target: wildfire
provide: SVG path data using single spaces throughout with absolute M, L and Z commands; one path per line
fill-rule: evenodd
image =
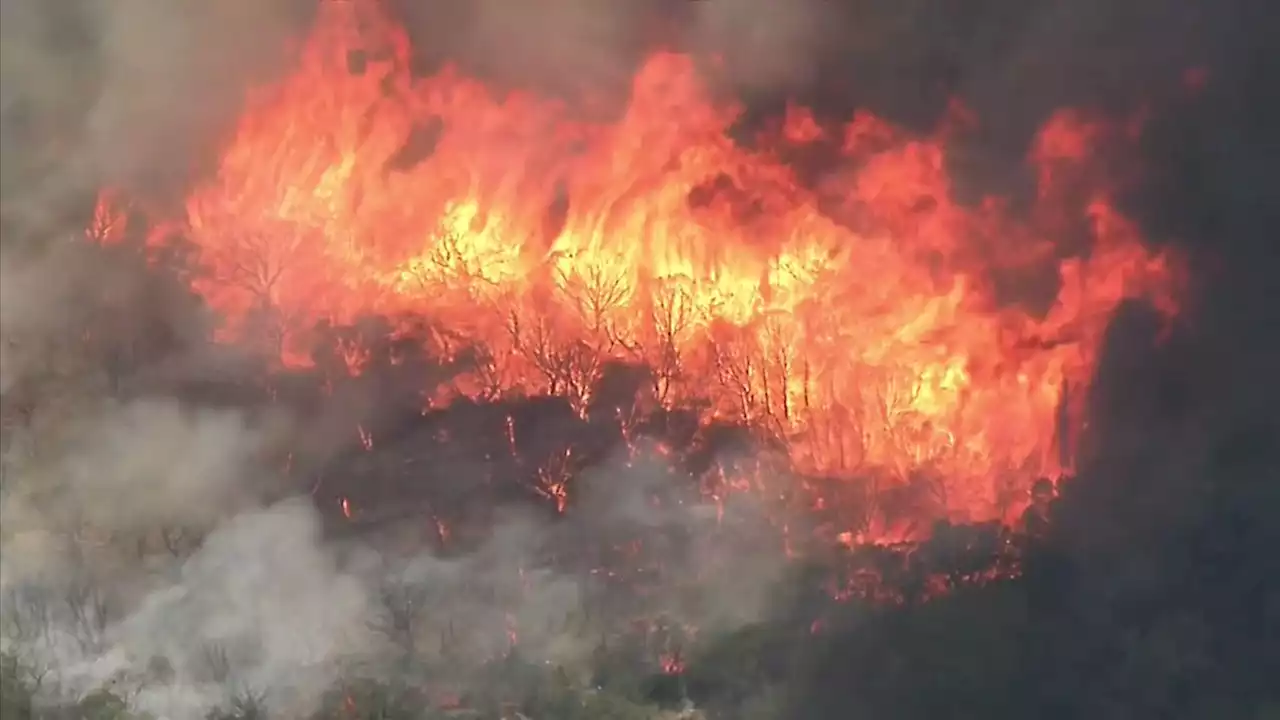
M 637 73 L 625 111 L 611 123 L 577 119 L 565 105 L 522 94 L 500 95 L 450 69 L 422 79 L 409 75 L 407 39 L 368 2 L 326 3 L 290 77 L 253 94 L 213 178 L 193 189 L 178 224 L 198 253 L 197 291 L 226 318 L 223 339 L 246 343 L 268 337 L 285 365 L 312 364 L 317 324 L 346 324 L 366 315 L 425 318 L 448 331 L 431 350 L 442 356 L 482 350 L 453 392 L 481 399 L 511 393 L 564 395 L 584 411 L 606 360 L 645 364 L 652 375 L 647 401 L 670 407 L 705 403 L 707 419 L 741 421 L 783 436 L 797 467 L 830 476 L 872 474 L 899 481 L 922 472 L 941 479 L 943 512 L 956 521 L 1001 518 L 1035 475 L 1065 472 L 1070 456 L 1061 426 L 1079 422 L 1078 389 L 1087 386 L 1109 314 L 1126 297 L 1143 297 L 1172 316 L 1177 288 L 1172 259 L 1145 249 L 1135 226 L 1116 210 L 1095 162 L 1099 147 L 1122 133 L 1079 112 L 1059 112 L 1044 126 L 1029 156 L 1040 189 L 1026 221 L 1017 220 L 994 198 L 973 206 L 956 201 L 945 164 L 947 139 L 973 121 L 959 107 L 933 136 L 914 137 L 866 113 L 833 128 L 799 107 L 749 147 L 729 137 L 740 110 L 709 101 L 687 56 L 655 53 Z M 840 155 L 839 169 L 813 188 L 799 182 L 788 158 L 815 146 Z M 360 373 L 368 356 L 358 347 L 335 348 L 350 373 Z M 1058 240 L 1082 220 L 1089 240 L 1083 251 Z M 1033 302 L 1007 294 L 1049 270 L 1026 294 L 1046 294 Z M 542 490 L 563 507 L 563 486 L 549 475 Z

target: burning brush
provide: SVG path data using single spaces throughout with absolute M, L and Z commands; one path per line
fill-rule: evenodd
M 933 522 L 1012 524 L 1023 509 L 1032 480 L 1070 471 L 1082 403 L 1111 311 L 1125 299 L 1146 299 L 1168 319 L 1178 311 L 1178 259 L 1146 250 L 1136 227 L 1117 210 L 1100 154 L 1130 139 L 1136 124 L 1112 125 L 1078 111 L 1062 110 L 1045 123 L 1028 156 L 1038 188 L 1031 211 L 1016 217 L 998 197 L 964 205 L 955 198 L 945 162 L 949 145 L 977 120 L 957 103 L 934 134 L 917 137 L 865 112 L 836 124 L 796 106 L 748 146 L 730 137 L 742 109 L 711 102 L 687 56 L 659 52 L 635 74 L 629 101 L 612 122 L 580 119 L 567 105 L 520 93 L 500 94 L 448 67 L 424 78 L 411 74 L 408 38 L 371 2 L 326 3 L 288 78 L 252 92 L 213 176 L 194 186 L 182 208 L 153 207 L 149 249 L 190 248 L 193 290 L 226 320 L 218 339 L 258 348 L 284 369 L 318 374 L 327 388 L 364 376 L 429 367 L 410 402 L 442 430 L 458 407 L 497 407 L 540 397 L 563 402 L 565 426 L 625 445 L 640 436 L 656 438 L 713 505 L 734 492 L 768 493 L 808 508 L 832 545 L 884 544 L 928 537 Z M 599 449 L 571 440 L 532 459 L 517 447 L 526 431 L 506 411 L 481 429 L 503 439 L 508 460 L 491 460 L 491 477 L 510 473 L 559 514 L 574 508 L 573 476 Z M 726 428 L 742 429 L 754 447 L 774 447 L 768 467 L 699 463 L 709 439 Z M 786 158 L 814 150 L 840 159 L 817 187 L 804 184 Z M 94 225 L 98 242 L 120 242 L 115 196 L 105 193 Z M 361 452 L 381 452 L 380 431 L 362 423 L 356 427 Z M 337 507 L 354 522 L 364 508 L 345 494 Z

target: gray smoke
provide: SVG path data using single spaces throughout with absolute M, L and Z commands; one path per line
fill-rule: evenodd
M 72 0 L 55 4 L 18 0 L 6 0 L 1 7 L 4 44 L 0 106 L 4 119 L 1 142 L 7 154 L 3 171 L 5 220 L 46 229 L 60 219 L 74 196 L 104 184 L 161 187 L 187 180 L 239 107 L 246 89 L 275 77 L 282 66 L 288 38 L 302 27 L 311 2 L 230 2 L 213 4 L 185 1 L 160 5 L 135 1 Z

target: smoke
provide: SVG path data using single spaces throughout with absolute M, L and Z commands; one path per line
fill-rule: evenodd
M 626 454 L 589 470 L 582 477 L 578 504 L 566 518 L 552 521 L 529 510 L 501 510 L 489 535 L 474 549 L 450 558 L 434 554 L 412 539 L 427 517 L 379 524 L 358 538 L 326 537 L 318 510 L 307 497 L 262 504 L 262 447 L 274 433 L 242 412 L 184 406 L 174 399 L 94 402 L 82 396 L 76 419 L 57 425 L 57 440 L 42 436 L 36 456 L 9 459 L 4 480 L 1 592 L 4 650 L 47 673 L 51 693 L 75 698 L 106 687 L 160 718 L 193 718 L 240 695 L 262 698 L 275 712 L 297 717 L 313 711 L 336 679 L 357 676 L 420 682 L 410 669 L 430 667 L 434 684 L 471 689 L 486 682 L 476 669 L 513 651 L 586 680 L 602 638 L 639 618 L 659 619 L 666 627 L 709 634 L 729 631 L 764 617 L 784 564 L 751 543 L 769 532 L 765 512 L 746 500 L 727 503 L 722 513 L 670 498 L 680 487 L 658 457 Z M 646 585 L 644 598 L 610 592 L 617 583 Z M 611 562 L 611 552 L 635 553 L 630 563 Z M 657 650 L 679 651 L 678 639 Z M 643 564 L 641 552 L 662 567 Z
M 417 51 L 430 66 L 446 61 L 462 65 L 467 72 L 510 87 L 580 95 L 615 97 L 625 95 L 638 64 L 656 47 L 692 52 L 708 60 L 724 60 L 722 81 L 736 92 L 796 90 L 814 82 L 823 45 L 843 39 L 830 33 L 827 21 L 834 15 L 827 2 L 772 3 L 765 0 L 718 0 L 712 3 L 671 0 L 655 3 L 600 3 L 587 0 L 550 0 L 531 4 L 512 0 L 484 0 L 463 5 L 453 2 L 393 0 L 389 3 L 403 20 Z
M 547 85 L 549 80 L 564 79 L 566 89 L 606 86 L 625 81 L 630 69 L 619 49 L 628 46 L 633 29 L 630 23 L 635 14 L 615 5 L 571 0 L 552 0 L 535 4 L 514 2 L 510 0 L 482 0 L 471 7 L 470 28 L 463 41 L 468 52 L 482 72 L 500 75 L 518 87 Z
M 821 47 L 834 38 L 828 29 L 834 13 L 828 3 L 808 1 L 779 4 L 768 0 L 730 0 L 726 2 L 693 2 L 690 43 L 694 48 L 724 58 L 727 81 L 740 92 L 767 91 L 790 91 L 811 86 L 817 78 Z
M 8 223 L 46 228 L 60 221 L 79 194 L 105 184 L 161 189 L 186 181 L 240 106 L 246 89 L 271 79 L 283 65 L 290 38 L 303 28 L 313 3 L 303 1 L 202 3 L 184 1 L 157 6 L 149 2 L 81 0 L 52 4 L 21 0 L 6 0 L 3 4 L 3 89 L 0 94 L 3 123 L 5 218 Z
M 27 226 L 27 234 L 0 251 L 0 417 L 3 421 L 0 473 L 0 647 L 43 673 L 50 694 L 76 697 L 100 688 L 127 688 L 139 705 L 161 709 L 163 717 L 192 718 L 191 703 L 209 706 L 222 699 L 192 667 L 208 650 L 253 641 L 260 644 L 251 662 L 235 664 L 250 685 L 278 685 L 277 673 L 306 671 L 332 652 L 305 644 L 323 642 L 327 629 L 344 627 L 330 616 L 345 612 L 340 578 L 324 566 L 313 517 L 292 506 L 257 511 L 270 484 L 263 460 L 288 427 L 275 413 L 204 406 L 165 396 L 139 396 L 121 392 L 122 381 L 149 361 L 128 354 L 155 351 L 178 362 L 195 352 L 191 337 L 201 335 L 202 319 L 132 257 L 81 242 L 74 227 L 42 235 Z M 251 593 L 233 581 L 247 576 L 266 586 Z M 307 611 L 323 599 L 323 623 Z M 162 681 L 154 677 L 160 664 L 168 668 Z M 309 624 L 304 633 L 285 619 Z
M 259 698 L 282 716 L 303 716 L 315 709 L 338 678 L 365 677 L 419 684 L 426 666 L 437 685 L 473 689 L 491 682 L 478 668 L 511 653 L 560 668 L 584 683 L 592 676 L 596 653 L 605 638 L 640 618 L 659 624 L 648 652 L 679 652 L 685 635 L 725 633 L 765 616 L 784 567 L 776 548 L 778 513 L 743 496 L 730 497 L 718 511 L 696 502 L 688 478 L 672 474 L 655 449 L 618 452 L 581 473 L 567 515 L 501 508 L 477 545 L 448 555 L 431 552 L 421 535 L 432 519 L 424 513 L 376 524 L 359 537 L 335 531 L 285 466 L 282 448 L 319 448 L 297 465 L 331 460 L 335 418 L 379 407 L 380 397 L 338 392 L 310 417 L 293 416 L 281 406 L 231 401 L 212 402 L 168 387 L 204 381 L 241 380 L 208 341 L 206 316 L 127 247 L 98 247 L 81 241 L 77 228 L 0 252 L 0 388 L 4 419 L 0 516 L 0 650 L 40 673 L 48 702 L 108 689 L 156 717 L 186 720 L 242 696 Z M 485 483 L 477 466 L 464 464 L 446 482 L 459 492 Z
M 170 3 L 160 8 L 148 2 L 129 1 L 93 4 L 91 20 L 99 32 L 99 52 L 106 61 L 100 91 L 89 118 L 86 136 L 96 162 L 103 172 L 124 174 L 115 180 L 141 179 L 172 162 L 171 158 L 191 156 L 191 142 L 209 139 L 222 129 L 240 103 L 245 89 L 269 80 L 282 65 L 290 36 L 303 27 L 300 10 L 307 5 L 295 2 Z
M 43 674 L 49 695 L 76 697 L 101 688 L 114 689 L 163 717 L 194 718 L 232 693 L 290 688 L 302 706 L 314 701 L 331 677 L 333 661 L 358 649 L 367 606 L 362 583 L 339 572 L 322 543 L 315 510 L 297 502 L 261 507 L 271 474 L 262 463 L 270 444 L 288 428 L 275 414 L 202 406 L 171 397 L 131 397 L 120 393 L 122 379 L 159 360 L 189 376 L 206 348 L 198 344 L 207 327 L 204 315 L 127 253 L 92 247 L 79 240 L 85 200 L 98 186 L 179 183 L 239 107 L 244 89 L 272 77 L 300 18 L 284 3 L 4 2 L 0 7 L 4 51 L 0 86 L 3 240 L 0 256 L 0 396 L 3 424 L 0 495 L 0 646 Z
M 236 692 L 269 697 L 273 707 L 308 712 L 340 671 L 339 660 L 358 654 L 367 644 L 368 597 L 356 577 L 340 572 L 321 545 L 315 511 L 302 503 L 288 502 L 238 515 L 211 533 L 191 557 L 149 578 L 136 580 L 128 588 L 148 587 L 145 595 L 127 604 L 118 598 L 122 579 L 117 575 L 86 586 L 84 576 L 66 578 L 63 584 L 26 585 L 10 592 L 10 625 L 32 624 L 36 610 L 68 602 L 70 611 L 43 617 L 55 624 L 15 650 L 27 654 L 35 665 L 47 667 L 60 692 L 76 696 L 105 687 L 116 688 L 138 707 L 166 718 L 198 717 Z M 81 603 L 88 598 L 102 603 L 88 611 Z M 87 615 L 90 623 L 66 622 Z M 73 592 L 86 587 L 88 595 Z

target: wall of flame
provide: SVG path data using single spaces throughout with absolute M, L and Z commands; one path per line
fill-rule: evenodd
M 149 242 L 164 245 L 178 232 L 197 249 L 195 290 L 225 318 L 221 340 L 267 344 L 287 367 L 312 363 L 317 323 L 347 324 L 365 315 L 424 318 L 444 329 L 431 351 L 444 356 L 480 348 L 479 363 L 450 390 L 477 399 L 513 393 L 559 393 L 584 409 L 605 360 L 636 362 L 650 367 L 651 389 L 637 401 L 668 406 L 703 404 L 706 419 L 742 421 L 785 437 L 794 463 L 806 472 L 840 476 L 874 473 L 896 483 L 922 472 L 940 479 L 945 510 L 955 520 L 997 519 L 1034 476 L 1062 472 L 1072 455 L 1058 444 L 1061 410 L 1077 425 L 1081 410 L 1062 391 L 1087 386 L 1111 311 L 1125 298 L 1145 298 L 1171 318 L 1177 311 L 1176 259 L 1146 249 L 1136 226 L 1115 209 L 1113 184 L 1098 169 L 1099 149 L 1136 131 L 1065 109 L 1047 120 L 1027 156 L 1037 187 L 1034 208 L 1014 215 L 999 198 L 958 203 L 946 165 L 948 141 L 977 121 L 958 105 L 934 135 L 915 137 L 867 113 L 833 127 L 798 106 L 748 147 L 729 136 L 740 109 L 710 101 L 688 56 L 656 53 L 637 71 L 626 110 L 610 122 L 584 121 L 564 104 L 520 93 L 499 94 L 449 68 L 424 79 L 409 74 L 406 36 L 366 3 L 326 3 L 287 80 L 253 91 L 214 175 L 199 184 Z M 842 160 L 817 186 L 799 182 L 789 158 L 815 147 Z M 1007 294 L 1010 283 L 1046 296 L 1036 309 Z M 344 348 L 349 373 L 361 373 L 361 348 Z M 1083 228 L 1087 243 L 1065 243 Z

